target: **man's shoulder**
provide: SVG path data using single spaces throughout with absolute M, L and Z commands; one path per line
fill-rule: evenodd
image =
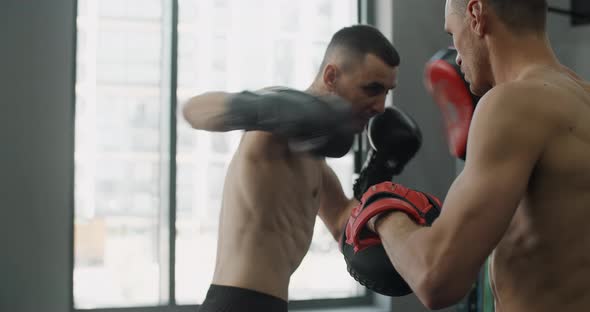
M 261 161 L 273 161 L 279 159 L 293 159 L 297 155 L 303 156 L 304 154 L 295 153 L 290 150 L 288 140 L 285 138 L 270 132 L 262 131 L 245 131 L 242 137 L 238 149 L 240 156 L 247 160 L 258 162 Z
M 565 117 L 565 108 L 561 103 L 564 99 L 565 93 L 558 90 L 542 80 L 521 80 L 504 83 L 496 86 L 486 93 L 481 99 L 477 107 L 482 106 L 482 110 L 486 111 L 487 115 L 514 118 L 523 118 L 523 122 L 526 121 L 530 122 L 537 121 L 543 123 L 548 123 L 553 121 L 558 122 Z
M 277 135 L 270 132 L 264 131 L 245 131 L 242 136 L 240 144 L 239 149 L 252 152 L 265 154 L 274 150 L 281 147 L 286 146 L 286 140 L 284 140 Z
M 535 100 L 544 102 L 548 95 L 554 93 L 550 86 L 545 82 L 541 80 L 534 80 L 522 80 L 506 82 L 498 85 L 489 90 L 481 99 L 487 102 L 501 102 L 516 103 L 513 105 L 519 107 L 523 105 L 535 105 Z

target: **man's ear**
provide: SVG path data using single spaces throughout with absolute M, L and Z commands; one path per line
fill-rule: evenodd
M 336 89 L 336 84 L 340 74 L 340 70 L 339 69 L 336 65 L 332 64 L 327 64 L 324 69 L 323 74 L 323 80 L 324 84 L 329 91 L 332 91 Z
M 489 8 L 480 0 L 469 0 L 467 7 L 467 13 L 470 19 L 470 28 L 477 36 L 482 37 L 485 33 L 487 25 L 487 21 L 486 18 L 487 12 L 484 12 Z

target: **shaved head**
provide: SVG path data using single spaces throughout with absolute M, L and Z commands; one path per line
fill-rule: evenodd
M 483 3 L 489 5 L 502 22 L 510 29 L 516 33 L 531 32 L 544 32 L 545 28 L 547 11 L 547 0 L 479 0 Z M 466 13 L 467 7 L 470 0 L 449 0 L 453 11 L 462 15 Z
M 377 28 L 367 25 L 356 25 L 343 28 L 334 34 L 328 46 L 322 62 L 321 68 L 325 67 L 330 61 L 341 60 L 348 68 L 362 62 L 368 54 L 373 54 L 390 66 L 394 67 L 399 65 L 400 58 L 396 50 L 390 42 Z

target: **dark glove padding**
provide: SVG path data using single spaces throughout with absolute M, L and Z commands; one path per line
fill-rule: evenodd
M 411 288 L 399 274 L 394 267 L 381 244 L 368 247 L 358 252 L 354 253 L 354 247 L 345 243 L 346 239 L 344 232 L 340 242 L 340 247 L 347 265 L 347 270 L 352 277 L 362 285 L 377 293 L 388 296 L 403 296 L 412 293 Z
M 384 182 L 370 187 L 363 195 L 358 206 L 352 210 L 340 241 L 340 249 L 344 256 L 350 275 L 361 284 L 374 291 L 389 296 L 402 296 L 410 293 L 411 289 L 394 267 L 385 251 L 380 238 L 377 234 L 369 231 L 365 225 L 370 219 L 392 211 L 400 211 L 405 213 L 416 223 L 423 226 L 430 226 L 439 215 L 442 204 L 439 199 L 429 194 L 413 190 L 398 184 Z

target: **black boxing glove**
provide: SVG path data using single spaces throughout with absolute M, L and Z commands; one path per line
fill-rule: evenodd
M 226 123 L 233 129 L 268 131 L 287 138 L 291 150 L 298 152 L 308 152 L 316 156 L 329 157 L 342 157 L 349 151 L 353 143 L 355 132 L 351 104 L 341 98 L 334 95 L 324 96 L 316 96 L 292 89 L 282 88 L 276 88 L 259 92 L 244 91 L 231 96 L 227 103 Z
M 391 107 L 387 107 L 384 112 L 371 118 L 367 127 L 367 133 L 371 148 L 360 172 L 359 178 L 354 181 L 353 189 L 355 198 L 360 201 L 362 196 L 370 186 L 383 182 L 392 180 L 393 176 L 399 174 L 405 166 L 415 155 L 421 146 L 422 140 L 422 134 L 416 122 L 408 115 L 395 106 Z
M 413 292 L 409 286 L 394 267 L 385 251 L 378 235 L 368 230 L 366 226 L 371 219 L 378 218 L 385 213 L 393 211 L 400 211 L 405 213 L 418 224 L 424 226 L 430 226 L 439 215 L 441 210 L 441 202 L 434 196 L 421 192 L 409 189 L 401 185 L 388 182 L 384 182 L 379 184 L 371 186 L 367 192 L 363 194 L 360 204 L 353 209 L 340 242 L 339 247 L 344 256 L 348 271 L 353 278 L 366 287 L 378 293 L 389 296 L 403 296 Z

